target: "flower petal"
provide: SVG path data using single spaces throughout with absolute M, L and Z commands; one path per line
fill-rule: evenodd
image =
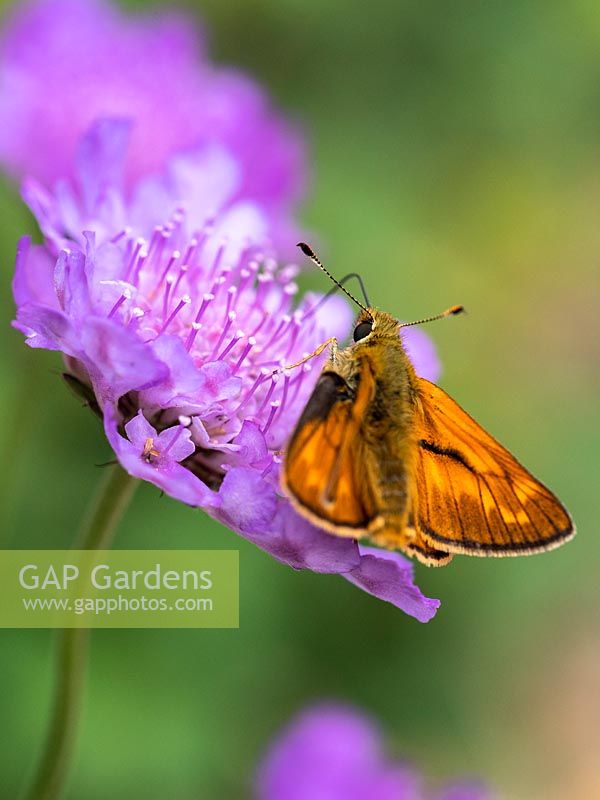
M 174 461 L 181 462 L 190 456 L 195 450 L 195 446 L 191 438 L 191 431 L 181 426 L 174 425 L 163 431 L 159 434 L 156 441 L 156 445 L 161 454 L 168 453 L 168 457 Z
M 133 125 L 131 120 L 126 118 L 98 118 L 93 122 L 79 142 L 76 159 L 77 171 L 82 192 L 83 205 L 89 213 L 94 210 L 106 192 L 113 192 L 121 188 L 126 154 Z
M 201 387 L 203 382 L 198 370 L 180 338 L 175 336 L 161 335 L 151 344 L 151 348 L 157 358 L 161 360 L 168 368 L 164 380 L 158 385 L 144 392 L 141 402 L 150 406 L 166 407 L 175 404 L 178 397 L 195 395 Z
M 360 563 L 358 547 L 355 541 L 347 538 L 333 536 L 316 527 L 295 512 L 287 500 L 280 500 L 277 513 L 267 536 L 253 536 L 252 541 L 280 561 L 296 569 L 309 569 L 318 573 L 345 573 L 358 567 Z
M 268 530 L 276 511 L 277 505 L 277 499 L 273 488 L 264 480 L 259 472 L 245 467 L 236 467 L 227 471 L 219 491 L 219 495 L 221 499 L 220 511 L 227 523 L 243 534 L 261 533 Z
M 149 423 L 144 415 L 141 408 L 136 415 L 125 425 L 125 432 L 129 441 L 141 451 L 147 439 L 156 437 L 156 431 Z
M 54 269 L 54 282 L 55 290 L 61 309 L 71 318 L 77 320 L 86 320 L 92 312 L 86 269 L 86 258 L 80 250 L 68 251 L 63 249 L 60 253 Z
M 158 464 L 149 463 L 143 456 L 143 448 L 137 440 L 137 436 L 141 429 L 136 429 L 136 439 L 135 443 L 119 435 L 117 417 L 111 404 L 107 404 L 104 409 L 104 426 L 107 437 L 120 463 L 130 475 L 152 483 L 173 498 L 189 505 L 215 509 L 220 503 L 219 497 L 189 471 L 175 461 L 166 464 L 159 460 Z
M 157 384 L 164 380 L 168 374 L 168 366 L 158 359 L 150 347 L 141 342 L 133 332 L 110 319 L 95 317 L 89 319 L 81 326 L 80 338 L 85 364 L 89 371 L 97 393 L 105 400 L 115 400 L 130 391 L 138 391 Z
M 415 327 L 408 327 L 402 330 L 402 337 L 403 343 L 416 371 L 417 375 L 435 383 L 439 379 L 441 372 L 441 366 L 435 345 L 427 333 Z
M 398 553 L 360 546 L 360 566 L 343 576 L 352 583 L 378 598 L 389 602 L 421 622 L 428 622 L 434 617 L 440 605 L 440 600 L 426 598 L 415 584 L 413 576 L 414 570 L 411 562 Z
M 53 269 L 55 261 L 46 248 L 38 245 L 32 247 L 30 238 L 26 236 L 20 239 L 17 248 L 13 286 L 13 293 L 17 306 L 28 304 L 44 305 L 53 308 L 58 308 L 53 281 Z
M 245 420 L 239 433 L 233 440 L 233 444 L 237 447 L 236 460 L 240 463 L 256 469 L 263 470 L 269 466 L 273 458 L 268 449 L 264 435 L 256 422 Z
M 80 352 L 74 328 L 67 316 L 61 312 L 50 308 L 33 304 L 26 304 L 19 307 L 17 311 L 17 318 L 13 325 L 27 336 L 27 343 L 30 347 L 54 350 L 62 350 L 66 355 L 77 356 Z

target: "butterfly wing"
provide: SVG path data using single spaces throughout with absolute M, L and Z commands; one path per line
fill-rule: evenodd
M 472 555 L 516 555 L 533 553 L 557 547 L 574 535 L 574 528 L 568 513 L 555 496 L 526 470 L 510 453 L 485 431 L 440 388 L 423 379 L 418 379 L 419 396 L 416 409 L 418 445 L 416 472 L 417 499 L 416 520 L 421 534 L 433 548 Z
M 364 459 L 360 448 L 364 446 L 359 434 L 364 411 L 374 394 L 375 385 L 370 368 L 361 369 L 357 388 L 351 390 L 344 378 L 334 371 L 325 371 L 320 377 L 287 448 L 283 477 L 283 481 L 299 511 L 319 525 L 337 534 L 358 537 L 378 524 L 375 499 L 368 477 L 357 474 Z
M 414 521 L 410 520 L 406 530 L 403 544 L 398 544 L 410 557 L 414 556 L 422 563 L 428 566 L 445 566 L 452 560 L 453 555 L 448 552 L 441 550 L 439 546 L 433 547 L 422 534 L 419 528 L 414 526 Z

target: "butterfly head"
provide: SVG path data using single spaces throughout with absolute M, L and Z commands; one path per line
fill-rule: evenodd
M 356 321 L 353 333 L 353 339 L 355 343 L 364 343 L 376 337 L 379 339 L 389 337 L 398 339 L 400 322 L 390 314 L 378 310 L 374 308 L 370 307 L 361 311 Z

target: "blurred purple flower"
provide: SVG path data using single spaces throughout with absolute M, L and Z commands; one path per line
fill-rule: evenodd
M 425 598 L 414 584 L 411 564 L 400 555 L 361 548 L 355 541 L 334 537 L 312 526 L 294 512 L 279 488 L 280 453 L 307 400 L 324 357 L 278 375 L 274 371 L 298 360 L 332 334 L 345 339 L 352 321 L 347 303 L 335 296 L 320 306 L 318 296 L 309 294 L 295 303 L 297 267 L 278 265 L 278 241 L 291 226 L 267 203 L 248 192 L 244 147 L 241 153 L 214 128 L 208 141 L 188 150 L 168 152 L 163 170 L 127 182 L 124 177 L 130 158 L 140 159 L 139 148 L 129 146 L 137 128 L 161 127 L 160 114 L 149 119 L 97 118 L 76 146 L 75 163 L 50 188 L 35 176 L 25 179 L 23 191 L 44 235 L 44 245 L 34 246 L 26 238 L 19 244 L 13 289 L 17 307 L 16 327 L 26 335 L 29 346 L 63 351 L 70 379 L 91 395 L 102 416 L 107 437 L 124 469 L 181 501 L 201 508 L 289 566 L 327 573 L 341 573 L 358 586 L 425 622 L 434 616 L 440 601 Z M 124 22 L 95 1 L 84 11 L 66 0 L 47 0 L 12 23 L 16 31 L 33 23 L 43 11 L 61 6 L 74 17 L 75 39 L 96 13 L 105 22 L 106 13 L 115 37 L 139 38 L 148 28 Z M 415 337 L 412 355 L 418 372 L 433 379 L 437 360 Z M 257 163 L 269 168 L 271 144 L 268 137 L 252 144 Z M 234 92 L 230 100 L 244 131 L 246 111 Z M 108 54 L 89 42 L 97 67 Z M 134 95 L 139 89 L 135 74 L 122 80 Z M 61 36 L 69 38 L 67 17 L 60 19 Z
M 490 800 L 490 794 L 479 784 L 465 782 L 448 786 L 438 793 L 424 793 L 422 779 L 415 769 L 401 763 L 393 762 L 385 757 L 381 735 L 373 723 L 355 710 L 335 704 L 316 706 L 300 714 L 273 744 L 259 770 L 256 788 L 256 800 L 426 800 Z
M 304 192 L 306 176 L 304 145 L 298 132 L 282 116 L 274 112 L 263 89 L 240 72 L 210 63 L 195 21 L 182 12 L 166 11 L 130 17 L 106 0 L 35 0 L 16 4 L 0 37 L 0 163 L 14 177 L 33 176 L 48 186 L 71 173 L 80 136 L 99 118 L 120 117 L 133 119 L 132 144 L 125 174 L 127 187 L 141 177 L 164 169 L 173 152 L 198 149 L 214 142 L 235 154 L 240 177 L 238 193 L 259 202 L 270 214 L 285 217 Z

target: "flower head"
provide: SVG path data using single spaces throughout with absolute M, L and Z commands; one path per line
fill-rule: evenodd
M 118 459 L 130 474 L 150 482 L 178 500 L 200 508 L 294 568 L 341 573 L 358 586 L 394 604 L 424 622 L 432 617 L 440 603 L 424 597 L 413 582 L 411 564 L 400 556 L 360 547 L 355 541 L 333 537 L 296 515 L 279 487 L 280 455 L 313 387 L 320 366 L 317 359 L 289 371 L 283 367 L 298 362 L 332 334 L 344 339 L 351 325 L 351 311 L 341 298 L 297 297 L 296 266 L 279 262 L 278 238 L 282 232 L 280 213 L 248 192 L 248 167 L 244 157 L 225 136 L 183 151 L 168 152 L 163 170 L 127 181 L 129 159 L 139 157 L 133 143 L 136 127 L 151 128 L 156 122 L 141 115 L 133 119 L 103 117 L 95 119 L 77 144 L 74 164 L 50 187 L 36 176 L 25 179 L 23 191 L 45 237 L 43 246 L 20 241 L 13 287 L 17 308 L 16 327 L 25 334 L 29 345 L 63 352 L 70 381 L 90 394 Z M 436 365 L 431 357 L 419 364 L 419 341 L 415 339 L 415 365 L 430 378 Z M 253 156 L 269 170 L 269 154 L 256 145 Z M 28 13 L 35 14 L 68 0 L 47 0 Z M 137 92 L 134 76 L 122 80 Z M 129 37 L 146 31 L 127 27 Z M 107 8 L 94 1 L 94 13 Z M 75 32 L 81 18 L 75 13 Z
M 308 709 L 299 715 L 271 746 L 259 770 L 256 789 L 257 800 L 389 800 L 476 800 L 489 800 L 490 795 L 479 783 L 467 782 L 451 785 L 434 794 L 423 792 L 423 780 L 414 768 L 388 759 L 385 755 L 381 735 L 374 723 L 355 710 L 335 704 L 327 704 Z
M 283 228 L 291 206 L 299 200 L 304 190 L 306 172 L 303 142 L 295 127 L 273 110 L 263 88 L 240 72 L 211 64 L 197 25 L 183 14 L 170 11 L 131 18 L 106 0 L 32 0 L 18 4 L 6 22 L 0 41 L 0 163 L 14 177 L 33 176 L 48 186 L 72 173 L 81 135 L 99 118 L 120 117 L 134 120 L 131 147 L 123 178 L 128 187 L 144 176 L 163 170 L 173 152 L 192 150 L 214 143 L 235 154 L 240 171 L 239 194 L 256 200 L 273 215 L 280 216 Z

